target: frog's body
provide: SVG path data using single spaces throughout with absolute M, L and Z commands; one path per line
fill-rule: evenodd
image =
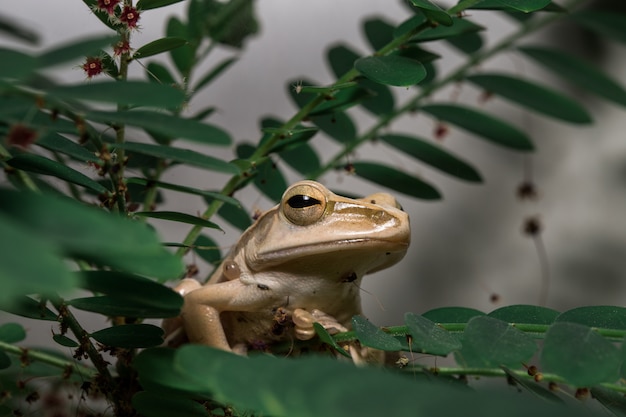
M 185 332 L 191 342 L 206 344 L 228 350 L 266 349 L 276 342 L 311 338 L 313 334 L 312 321 L 317 321 L 329 329 L 344 330 L 350 327 L 350 317 L 361 313 L 359 286 L 363 275 L 391 266 L 404 256 L 410 241 L 409 219 L 391 195 L 380 193 L 356 200 L 335 195 L 316 181 L 301 181 L 290 187 L 285 193 L 279 205 L 265 212 L 241 237 L 239 241 L 206 284 L 200 285 L 196 280 L 186 279 L 176 288 L 186 298 L 181 316 Z M 171 321 L 165 328 L 168 333 L 174 325 Z

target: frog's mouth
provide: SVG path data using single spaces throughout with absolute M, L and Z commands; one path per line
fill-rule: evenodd
M 325 264 L 333 265 L 369 265 L 368 272 L 383 269 L 396 263 L 404 257 L 410 243 L 409 239 L 399 239 L 365 238 L 361 237 L 294 246 L 287 249 L 273 249 L 246 254 L 248 265 L 253 269 L 265 269 L 273 266 L 289 264 L 304 266 L 310 264 L 321 267 Z

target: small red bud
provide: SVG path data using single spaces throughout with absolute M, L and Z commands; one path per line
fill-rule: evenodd
M 38 135 L 36 131 L 24 125 L 20 124 L 16 124 L 11 127 L 6 138 L 7 144 L 10 146 L 14 146 L 25 150 L 29 148 L 31 144 L 35 142 Z
M 99 10 L 106 11 L 107 14 L 112 15 L 114 14 L 116 6 L 119 4 L 120 0 L 97 0 L 97 3 L 96 8 Z
M 102 60 L 98 57 L 87 57 L 86 62 L 82 66 L 82 67 L 86 74 L 88 78 L 91 78 L 102 73 L 103 71 L 103 65 Z
M 136 28 L 138 21 L 140 17 L 139 11 L 135 8 L 130 6 L 125 6 L 123 9 L 119 18 L 121 22 L 125 24 L 129 28 Z

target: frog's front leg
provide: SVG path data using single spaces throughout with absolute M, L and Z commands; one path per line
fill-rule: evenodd
M 273 296 L 265 286 L 249 284 L 245 284 L 239 279 L 201 286 L 185 295 L 181 316 L 185 331 L 190 341 L 194 343 L 198 343 L 229 351 L 232 351 L 223 327 L 220 317 L 221 312 L 228 311 L 258 311 L 265 309 L 275 301 Z

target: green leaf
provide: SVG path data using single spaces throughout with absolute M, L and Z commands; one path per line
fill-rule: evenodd
M 160 345 L 163 341 L 163 330 L 159 327 L 148 324 L 127 324 L 103 329 L 90 334 L 90 336 L 99 342 L 107 346 L 126 348 L 145 348 Z
M 431 200 L 440 199 L 441 195 L 434 187 L 418 178 L 409 175 L 394 168 L 376 163 L 364 162 L 356 162 L 352 164 L 357 176 L 361 177 L 394 190 L 420 199 Z
M 183 163 L 210 170 L 232 174 L 238 174 L 239 170 L 232 164 L 195 151 L 168 146 L 157 145 L 133 142 L 124 142 L 126 143 L 111 145 L 115 147 L 121 147 L 126 150 L 169 160 Z
M 48 241 L 41 239 L 36 230 L 29 229 L 8 216 L 0 210 L 0 272 L 0 305 L 2 309 L 11 312 L 14 308 L 18 308 L 16 297 L 33 293 L 43 294 L 72 289 L 76 283 L 76 278 L 66 267 L 60 255 L 60 250 Z M 17 196 L 17 192 L 8 192 L 2 191 L 0 195 L 0 206 L 15 203 L 6 199 Z M 44 204 L 39 211 L 42 216 L 53 216 L 54 211 L 48 211 Z
M 181 38 L 173 37 L 166 37 L 155 40 L 144 45 L 137 49 L 133 55 L 133 59 L 140 59 L 155 55 L 175 49 L 187 44 L 187 40 Z
M 522 131 L 505 122 L 490 115 L 464 106 L 453 104 L 439 104 L 435 105 L 429 105 L 422 107 L 423 111 L 432 115 L 441 121 L 448 122 L 462 128 L 496 144 L 521 151 L 532 151 L 534 147 L 529 137 Z
M 394 25 L 387 22 L 380 18 L 377 17 L 366 20 L 363 25 L 366 37 L 374 51 L 381 49 L 393 40 Z
M 347 357 L 351 357 L 349 353 L 344 350 L 335 340 L 321 324 L 317 322 L 314 322 L 313 325 L 315 332 L 322 342 L 327 344 L 333 348 L 342 355 Z
M 556 319 L 557 322 L 569 322 L 586 325 L 590 327 L 611 329 L 626 330 L 626 308 L 613 306 L 586 306 L 577 308 L 561 313 Z
M 156 82 L 162 84 L 173 86 L 177 86 L 177 83 L 173 76 L 170 72 L 165 66 L 155 62 L 151 62 L 146 66 L 146 71 L 147 77 L 150 82 Z
M 256 187 L 260 191 L 272 201 L 277 202 L 281 199 L 283 193 L 288 185 L 282 173 L 276 165 L 269 159 L 257 166 L 257 171 L 253 180 Z
M 188 44 L 169 51 L 171 57 L 182 78 L 187 78 L 195 59 L 195 48 Z M 177 17 L 171 17 L 168 21 L 166 29 L 166 35 L 169 37 L 175 37 L 189 40 L 189 36 L 186 25 Z
M 388 351 L 397 351 L 402 350 L 403 346 L 399 340 L 385 332 L 371 323 L 365 317 L 358 315 L 352 318 L 352 328 L 360 342 L 363 345 L 377 349 Z
M 626 399 L 622 393 L 605 388 L 597 386 L 591 389 L 591 396 L 609 410 L 613 415 L 622 417 L 626 415 Z
M 452 24 L 452 18 L 444 11 L 440 7 L 433 3 L 428 0 L 409 0 L 411 4 L 418 8 L 422 10 L 427 17 L 432 20 L 443 25 L 447 26 Z
M 345 112 L 338 112 L 333 114 L 323 115 L 319 115 L 311 118 L 317 127 L 333 139 L 334 139 L 341 143 L 346 143 L 355 139 L 356 135 L 356 128 L 351 118 Z
M 240 202 L 236 199 L 232 197 L 226 196 L 218 192 L 207 191 L 185 186 L 158 181 L 148 180 L 144 178 L 137 177 L 127 178 L 127 184 L 136 184 L 155 187 L 177 191 L 189 194 L 198 195 L 204 197 L 206 202 L 210 202 L 214 200 L 219 200 L 231 205 L 239 207 L 241 206 Z
M 81 271 L 82 282 L 81 287 L 86 289 L 94 293 L 105 294 L 139 305 L 155 307 L 158 307 L 164 310 L 170 310 L 176 316 L 183 304 L 183 299 L 178 293 L 167 287 L 144 277 L 128 273 L 124 273 L 116 271 Z
M 211 82 L 220 75 L 239 59 L 235 58 L 227 58 L 220 62 L 199 80 L 196 84 L 193 90 L 198 91 Z
M 562 377 L 570 384 L 577 387 L 587 387 L 606 382 L 615 382 L 618 378 L 618 372 L 621 359 L 619 351 L 614 345 L 587 326 L 575 323 L 557 322 L 549 328 L 545 336 L 544 346 L 541 354 L 540 361 L 543 372 L 556 374 Z
M 470 319 L 462 337 L 462 350 L 455 352 L 456 362 L 465 367 L 496 367 L 505 366 L 513 368 L 519 368 L 532 357 L 537 349 L 537 345 L 530 336 L 503 321 L 486 316 L 480 316 Z
M 415 351 L 442 356 L 446 356 L 451 352 L 461 348 L 461 344 L 457 337 L 442 328 L 427 318 L 411 313 L 405 313 L 404 319 L 409 333 L 412 337 L 412 343 Z
M 75 184 L 82 186 L 100 194 L 105 194 L 109 192 L 107 188 L 90 178 L 66 165 L 35 154 L 24 153 L 17 155 L 5 162 L 14 168 L 29 172 L 45 175 L 53 176 L 69 182 Z
M 22 325 L 15 323 L 7 323 L 0 325 L 0 341 L 6 343 L 16 343 L 20 342 L 26 338 L 26 333 Z
M 79 343 L 72 339 L 66 336 L 59 334 L 54 334 L 53 336 L 53 340 L 57 343 L 62 346 L 71 348 L 75 348 L 79 346 Z
M 429 142 L 423 139 L 400 135 L 390 135 L 381 135 L 380 140 L 409 155 L 444 172 L 461 179 L 473 182 L 481 182 L 482 179 L 479 173 L 471 166 L 444 149 Z
M 484 30 L 484 27 L 476 24 L 465 18 L 454 18 L 452 20 L 453 24 L 449 26 L 438 26 L 427 29 L 419 33 L 410 39 L 411 41 L 418 42 L 423 42 L 454 38 L 468 34 L 478 32 Z M 398 36 L 400 32 L 396 31 L 395 35 Z
M 174 357 L 176 350 L 165 348 L 152 348 L 141 351 L 135 359 L 133 363 L 139 374 L 139 380 L 143 388 L 157 393 L 161 393 L 171 397 L 176 394 L 180 395 L 189 392 L 194 392 L 194 384 L 178 369 L 174 366 Z M 193 397 L 198 399 L 198 396 Z
M 160 112 L 143 110 L 135 110 L 133 111 L 105 112 L 103 111 L 91 111 L 86 113 L 86 117 L 95 121 L 112 124 L 127 124 L 133 126 L 141 127 L 150 130 L 157 131 L 161 134 L 169 136 L 173 138 L 182 138 L 203 144 L 220 145 L 228 145 L 232 142 L 228 133 L 217 127 L 191 119 L 185 119 Z
M 0 213 L 11 216 L 13 225 L 23 227 L 37 236 L 37 240 L 43 246 L 35 245 L 21 253 L 35 253 L 42 259 L 35 262 L 28 260 L 31 268 L 39 268 L 31 282 L 24 278 L 19 281 L 21 285 L 34 285 L 33 292 L 53 287 L 56 292 L 75 282 L 75 276 L 55 282 L 56 267 L 52 264 L 45 268 L 44 261 L 48 255 L 59 261 L 53 254 L 61 251 L 65 254 L 139 274 L 164 279 L 171 279 L 179 276 L 184 269 L 180 259 L 163 248 L 154 231 L 144 224 L 117 216 L 113 216 L 93 207 L 86 207 L 76 202 L 48 195 L 41 195 L 5 190 L 0 190 Z M 20 255 L 13 254 L 16 259 L 25 259 Z M 19 245 L 13 244 L 8 247 L 19 249 Z M 30 276 L 29 272 L 20 275 L 20 277 Z
M 11 358 L 4 352 L 0 350 L 0 370 L 2 370 L 10 367 L 12 364 Z M 8 408 L 6 410 L 0 409 L 0 412 L 4 415 L 10 415 L 12 412 L 12 410 Z
M 572 99 L 556 91 L 536 83 L 502 74 L 480 74 L 467 77 L 468 80 L 489 92 L 506 98 L 533 111 L 562 120 L 573 123 L 584 124 L 592 123 L 592 118 L 585 108 Z
M 622 43 L 626 43 L 626 28 L 624 24 L 625 14 L 608 11 L 592 10 L 586 10 L 576 13 L 572 13 L 569 17 L 579 24 L 602 35 Z
M 82 59 L 86 56 L 98 56 L 100 53 L 100 49 L 113 44 L 119 40 L 118 36 L 102 36 L 96 37 L 83 38 L 79 41 L 62 45 L 40 55 L 39 62 L 42 67 L 47 67 L 54 66 L 79 59 Z
M 200 234 L 196 239 L 193 245 L 193 249 L 195 253 L 209 264 L 213 266 L 217 265 L 221 259 L 221 255 L 219 245 L 212 239 L 206 235 Z
M 139 81 L 91 81 L 93 82 L 74 85 L 59 86 L 48 91 L 49 95 L 56 98 L 113 103 L 124 105 L 145 106 L 166 108 L 173 107 L 181 107 L 186 98 L 184 92 L 171 86 Z
M 307 142 L 296 147 L 290 148 L 280 152 L 279 157 L 295 170 L 305 177 L 310 173 L 314 172 L 320 168 L 320 160 L 316 152 Z
M 9 20 L 4 16 L 0 16 L 0 31 L 6 35 L 11 36 L 16 39 L 24 41 L 33 44 L 37 44 L 40 40 L 40 36 L 29 28 L 25 26 L 23 26 L 17 22 Z M 6 60 L 1 62 L 6 63 Z
M 29 55 L 16 51 L 4 48 L 0 48 L 0 62 L 4 63 L 0 67 L 0 79 L 22 79 L 28 77 L 37 67 L 38 63 L 37 59 Z
M 527 13 L 537 11 L 543 9 L 547 10 L 561 11 L 560 7 L 552 3 L 551 0 L 462 0 L 454 7 L 447 11 L 450 13 L 458 13 L 467 9 L 476 9 L 499 10 L 514 12 L 522 12 Z
M 122 297 L 103 295 L 105 296 L 86 297 L 69 300 L 68 304 L 77 309 L 101 314 L 106 316 L 115 317 L 150 318 L 162 318 L 175 317 L 180 314 L 180 309 L 174 310 L 135 302 Z M 141 347 L 154 346 L 150 344 L 145 346 L 136 346 Z
M 137 216 L 146 217 L 167 220 L 210 228 L 222 230 L 218 225 L 203 218 L 183 213 L 170 211 L 149 211 L 145 212 L 136 212 L 133 214 Z
M 250 214 L 242 207 L 237 207 L 222 205 L 218 210 L 217 214 L 224 220 L 231 225 L 242 231 L 246 230 L 250 226 L 252 225 L 252 220 Z
M 394 107 L 394 98 L 388 86 L 374 82 L 367 79 L 363 78 L 357 80 L 358 84 L 366 90 L 370 90 L 376 95 L 359 103 L 369 111 L 377 115 L 389 113 L 393 111 Z M 343 45 L 338 45 L 329 49 L 327 56 L 328 61 L 337 79 L 354 67 L 354 63 L 360 56 L 355 52 L 349 48 Z
M 424 317 L 436 323 L 466 323 L 474 317 L 486 315 L 484 313 L 475 309 L 460 307 L 439 307 L 441 308 L 432 309 L 422 315 Z
M 7 304 L 0 303 L 0 309 L 9 313 L 28 318 L 38 320 L 57 321 L 57 315 L 47 308 L 44 303 L 39 302 L 29 297 L 21 295 L 12 296 L 11 302 Z
M 538 324 L 547 325 L 552 324 L 559 314 L 559 312 L 545 307 L 528 305 L 512 305 L 500 308 L 489 313 L 488 316 L 510 323 Z
M 358 59 L 354 64 L 355 69 L 372 81 L 382 84 L 397 86 L 409 86 L 417 84 L 426 77 L 426 72 L 423 65 L 419 62 L 408 58 L 392 55 L 387 56 L 371 56 Z
M 207 411 L 202 404 L 192 399 L 188 399 L 172 397 L 167 397 L 149 392 L 144 391 L 136 393 L 132 398 L 132 407 L 143 416 L 148 417 L 169 417 L 178 415 L 187 417 L 207 417 Z
M 63 136 L 55 132 L 50 131 L 37 140 L 36 144 L 48 150 L 61 153 L 69 156 L 79 161 L 85 161 L 98 162 L 101 160 L 95 154 L 82 146 Z
M 468 55 L 474 54 L 478 51 L 483 47 L 484 43 L 483 39 L 479 33 L 472 32 L 468 32 L 463 34 L 463 36 L 450 37 L 445 39 L 449 44 L 462 52 Z
M 183 1 L 184 0 L 139 0 L 137 3 L 137 8 L 142 11 L 160 8 Z
M 604 73 L 595 66 L 581 59 L 558 50 L 534 46 L 526 46 L 517 48 L 522 52 L 559 76 L 560 78 L 565 79 L 577 87 L 581 87 L 599 96 L 626 107 L 626 89 Z

